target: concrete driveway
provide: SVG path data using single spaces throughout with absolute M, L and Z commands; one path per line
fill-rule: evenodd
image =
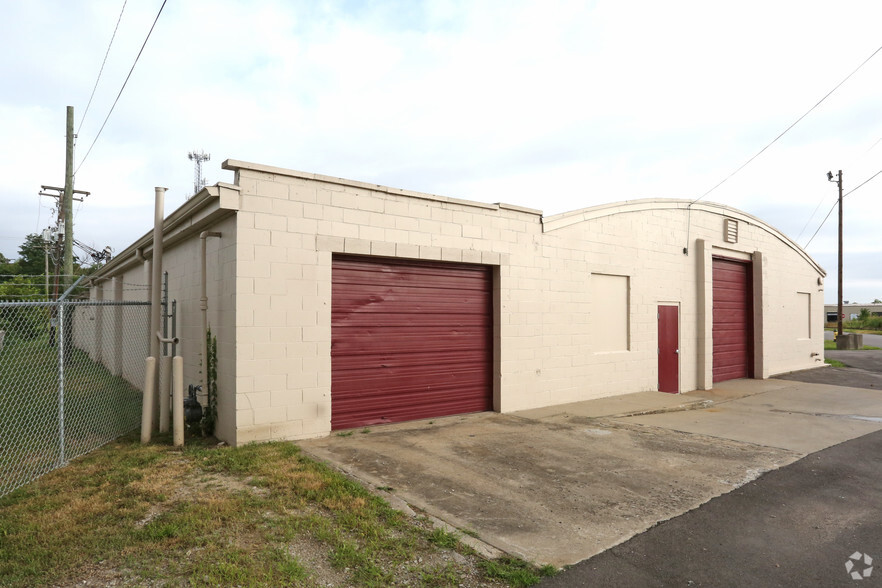
M 561 566 L 584 560 L 662 521 L 679 515 L 752 480 L 764 472 L 795 461 L 806 454 L 882 428 L 882 396 L 876 391 L 778 380 L 740 380 L 719 385 L 714 391 L 676 395 L 649 392 L 512 414 L 484 413 L 385 426 L 298 443 L 308 453 L 332 464 L 375 489 L 454 526 L 475 533 L 484 543 L 535 562 Z

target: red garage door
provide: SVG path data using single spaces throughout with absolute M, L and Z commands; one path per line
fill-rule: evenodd
M 332 429 L 338 429 L 464 413 L 492 410 L 492 296 L 490 269 L 484 266 L 335 256 L 332 268 Z
M 713 381 L 718 382 L 733 379 L 753 376 L 753 324 L 751 262 L 714 257 L 713 262 Z

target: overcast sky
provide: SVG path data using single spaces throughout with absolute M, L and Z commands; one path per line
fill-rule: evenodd
M 799 118 L 882 45 L 882 2 L 871 0 L 833 2 L 600 0 L 592 2 L 444 1 L 169 1 L 108 123 L 83 162 L 162 4 L 162 0 L 132 0 L 125 8 L 92 104 L 83 116 L 124 1 L 2 0 L 3 58 L 0 63 L 0 252 L 13 259 L 25 237 L 54 223 L 53 199 L 37 197 L 41 184 L 63 186 L 65 106 L 75 106 L 77 188 L 92 194 L 75 208 L 76 238 L 92 246 L 120 251 L 152 228 L 154 186 L 167 186 L 166 214 L 180 206 L 193 191 L 193 149 L 212 154 L 203 171 L 208 183 L 233 180 L 219 165 L 230 158 L 484 202 L 508 202 L 557 213 L 603 203 L 649 197 L 696 199 L 717 184 Z M 705 198 L 754 213 L 804 246 L 836 200 L 837 190 L 825 174 L 842 168 L 846 192 L 882 169 L 882 51 L 762 156 Z M 866 302 L 882 296 L 882 175 L 845 198 L 845 299 Z M 806 250 L 827 270 L 826 300 L 836 301 L 836 211 Z

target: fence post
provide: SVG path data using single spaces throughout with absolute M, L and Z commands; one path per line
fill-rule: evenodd
M 59 465 L 66 464 L 65 445 L 64 389 L 64 365 L 70 351 L 66 343 L 71 343 L 70 347 L 73 347 L 72 331 L 73 324 L 72 317 L 67 317 L 65 311 L 66 299 L 86 276 L 80 276 L 62 295 L 57 301 L 58 311 L 58 333 L 57 337 L 59 358 L 59 368 L 58 372 L 59 386 L 59 440 L 60 450 Z
M 63 300 L 58 300 L 57 305 L 58 324 L 57 326 L 58 332 L 57 336 L 58 352 L 58 380 L 59 400 L 58 404 L 59 408 L 59 467 L 65 464 L 64 396 L 64 377 L 65 343 L 65 317 L 64 304 Z
M 113 375 L 119 376 L 124 374 L 123 357 L 122 351 L 123 347 L 123 313 L 124 311 L 122 306 L 115 306 L 113 312 L 112 343 L 113 354 L 112 371 Z M 124 300 L 123 279 L 119 276 L 112 279 L 114 292 L 113 297 L 114 301 L 121 302 Z

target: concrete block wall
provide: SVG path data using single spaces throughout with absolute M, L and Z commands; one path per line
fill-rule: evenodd
M 219 243 L 209 239 L 210 321 L 218 336 L 221 389 L 221 438 L 233 443 L 319 436 L 330 432 L 331 390 L 331 259 L 337 253 L 485 264 L 494 267 L 494 385 L 495 409 L 505 412 L 657 388 L 657 305 L 670 303 L 680 307 L 681 391 L 707 386 L 710 346 L 707 293 L 712 286 L 708 262 L 714 254 L 753 257 L 757 276 L 760 355 L 758 377 L 811 366 L 823 344 L 820 319 L 808 325 L 810 337 L 793 337 L 794 308 L 808 300 L 813 312 L 823 296 L 819 269 L 781 235 L 739 211 L 701 204 L 688 213 L 682 201 L 647 201 L 595 208 L 543 219 L 536 210 L 458 200 L 240 162 L 227 162 L 224 166 L 236 172 L 239 211 L 216 228 L 225 234 Z M 185 356 L 198 357 L 198 337 L 198 238 L 194 235 L 166 252 L 173 297 L 178 297 Z M 592 274 L 628 277 L 628 350 L 603 351 L 596 339 L 594 317 L 604 312 L 604 302 L 590 298 Z M 742 230 L 737 245 L 723 242 L 723 217 L 735 214 Z M 149 263 L 130 271 L 127 280 L 149 275 Z M 187 380 L 197 381 L 199 366 L 191 360 L 187 363 Z
M 358 183 L 289 175 L 281 170 L 239 168 L 236 179 L 241 191 L 241 207 L 237 216 L 239 241 L 237 291 L 237 444 L 256 440 L 297 438 L 324 435 L 330 431 L 331 401 L 331 260 L 338 253 L 484 264 L 498 268 L 502 297 L 496 313 L 501 341 L 495 370 L 500 386 L 529 390 L 510 369 L 510 365 L 541 365 L 545 332 L 538 326 L 544 321 L 541 278 L 528 267 L 510 263 L 514 257 L 523 258 L 522 251 L 537 249 L 541 231 L 538 212 L 408 193 Z M 518 405 L 507 392 L 500 397 L 497 410 L 511 410 Z M 521 324 L 511 318 L 529 315 L 531 319 Z
M 495 409 L 505 412 L 657 388 L 657 305 L 670 304 L 680 306 L 680 391 L 711 387 L 705 379 L 712 356 L 706 293 L 712 290 L 709 262 L 713 255 L 754 257 L 758 275 L 759 354 L 758 377 L 817 365 L 812 353 L 822 352 L 822 323 L 812 320 L 809 337 L 792 337 L 795 302 L 808 293 L 812 312 L 821 301 L 820 270 L 780 234 L 745 214 L 727 208 L 701 204 L 688 211 L 683 201 L 650 201 L 602 207 L 543 219 L 538 210 L 457 200 L 239 162 L 227 162 L 226 167 L 235 170 L 242 201 L 236 219 L 236 388 L 235 442 L 320 436 L 330 432 L 331 258 L 336 253 L 475 263 L 496 267 Z M 599 274 L 628 277 L 628 350 L 601 351 L 592 317 L 604 312 L 604 301 L 591 299 L 591 276 Z M 737 244 L 724 242 L 723 219 L 735 214 L 741 230 Z
M 712 338 L 711 334 L 712 290 L 711 260 L 714 255 L 753 260 L 759 280 L 755 278 L 757 347 L 756 377 L 767 377 L 784 372 L 815 367 L 823 360 L 823 324 L 820 312 L 816 312 L 823 298 L 823 281 L 820 271 L 786 238 L 748 215 L 720 206 L 694 206 L 690 214 L 683 202 L 656 201 L 650 208 L 629 204 L 606 206 L 582 215 L 580 221 L 549 232 L 546 238 L 558 233 L 560 239 L 570 239 L 570 248 L 586 244 L 590 272 L 632 276 L 631 351 L 612 358 L 610 366 L 594 365 L 596 381 L 607 381 L 607 389 L 616 393 L 657 389 L 657 305 L 674 303 L 680 307 L 680 391 L 712 387 Z M 733 217 L 740 221 L 738 243 L 724 242 L 723 219 Z M 618 377 L 615 369 L 627 365 L 628 377 Z M 704 291 L 709 298 L 704 309 L 700 297 Z M 803 308 L 804 296 L 808 296 L 810 309 Z M 602 312 L 602 302 L 594 301 Z M 688 255 L 682 251 L 688 245 Z
M 236 349 L 235 317 L 237 245 L 235 216 L 229 216 L 205 229 L 222 233 L 220 238 L 211 237 L 206 240 L 208 317 L 208 324 L 217 339 L 218 377 L 218 421 L 216 437 L 235 443 L 235 383 Z M 176 300 L 177 321 L 176 333 L 180 341 L 178 352 L 184 359 L 184 386 L 201 384 L 202 364 L 201 354 L 202 332 L 200 303 L 201 293 L 201 245 L 198 232 L 191 231 L 190 236 L 172 245 L 166 245 L 163 254 L 163 270 L 168 272 L 169 301 Z M 103 347 L 105 354 L 114 356 L 107 366 L 115 373 L 120 372 L 139 389 L 143 388 L 144 361 L 149 353 L 149 309 L 137 314 L 114 308 L 105 310 L 105 332 L 109 332 Z M 92 286 L 92 298 L 102 297 L 106 300 L 149 301 L 152 281 L 151 253 L 147 251 L 146 260 L 130 263 L 123 269 L 115 271 L 111 279 L 105 279 Z M 122 347 L 113 337 L 135 337 L 140 339 L 144 352 L 120 354 Z M 143 325 L 137 325 L 138 318 L 143 318 Z M 204 391 L 200 401 L 205 405 Z
M 148 355 L 147 326 L 148 309 L 139 307 L 134 309 L 116 306 L 79 306 L 67 308 L 67 312 L 73 312 L 74 343 L 76 347 L 87 353 L 92 360 L 104 366 L 112 375 L 121 376 L 137 389 L 142 389 L 144 381 L 144 358 Z M 146 293 L 145 286 L 134 282 L 125 288 L 123 277 L 112 280 L 106 280 L 90 287 L 89 298 L 94 301 L 106 301 L 143 300 L 132 296 L 131 291 Z
M 231 216 L 205 229 L 212 232 L 219 232 L 221 237 L 206 237 L 206 273 L 207 321 L 212 334 L 217 340 L 218 421 L 215 434 L 220 439 L 232 442 L 235 438 L 235 394 L 236 340 L 235 322 L 236 312 L 237 233 L 235 216 Z M 188 384 L 201 385 L 203 368 L 202 347 L 202 319 L 200 306 L 201 290 L 201 244 L 198 231 L 188 238 L 164 249 L 163 256 L 163 270 L 168 272 L 169 300 L 177 300 L 176 333 L 180 340 L 178 352 L 184 359 L 184 394 L 186 395 Z M 205 406 L 205 390 L 199 400 Z
M 581 351 L 584 368 L 572 374 L 569 402 L 595 397 L 642 391 L 657 390 L 657 306 L 663 304 L 679 306 L 681 356 L 680 385 L 684 392 L 695 388 L 694 365 L 687 358 L 695 353 L 695 319 L 689 314 L 696 304 L 694 263 L 682 251 L 686 241 L 685 217 L 678 220 L 678 211 L 660 210 L 631 212 L 626 209 L 612 208 L 604 214 L 592 216 L 577 223 L 558 228 L 550 227 L 545 236 L 547 243 L 563 248 L 583 251 L 587 260 L 579 273 L 584 281 L 579 290 L 589 293 L 591 275 L 628 276 L 630 284 L 629 347 L 627 351 L 599 352 L 592 343 L 591 316 L 605 312 L 606 306 L 604 300 L 591 300 L 589 304 L 589 318 L 582 335 L 590 342 Z

